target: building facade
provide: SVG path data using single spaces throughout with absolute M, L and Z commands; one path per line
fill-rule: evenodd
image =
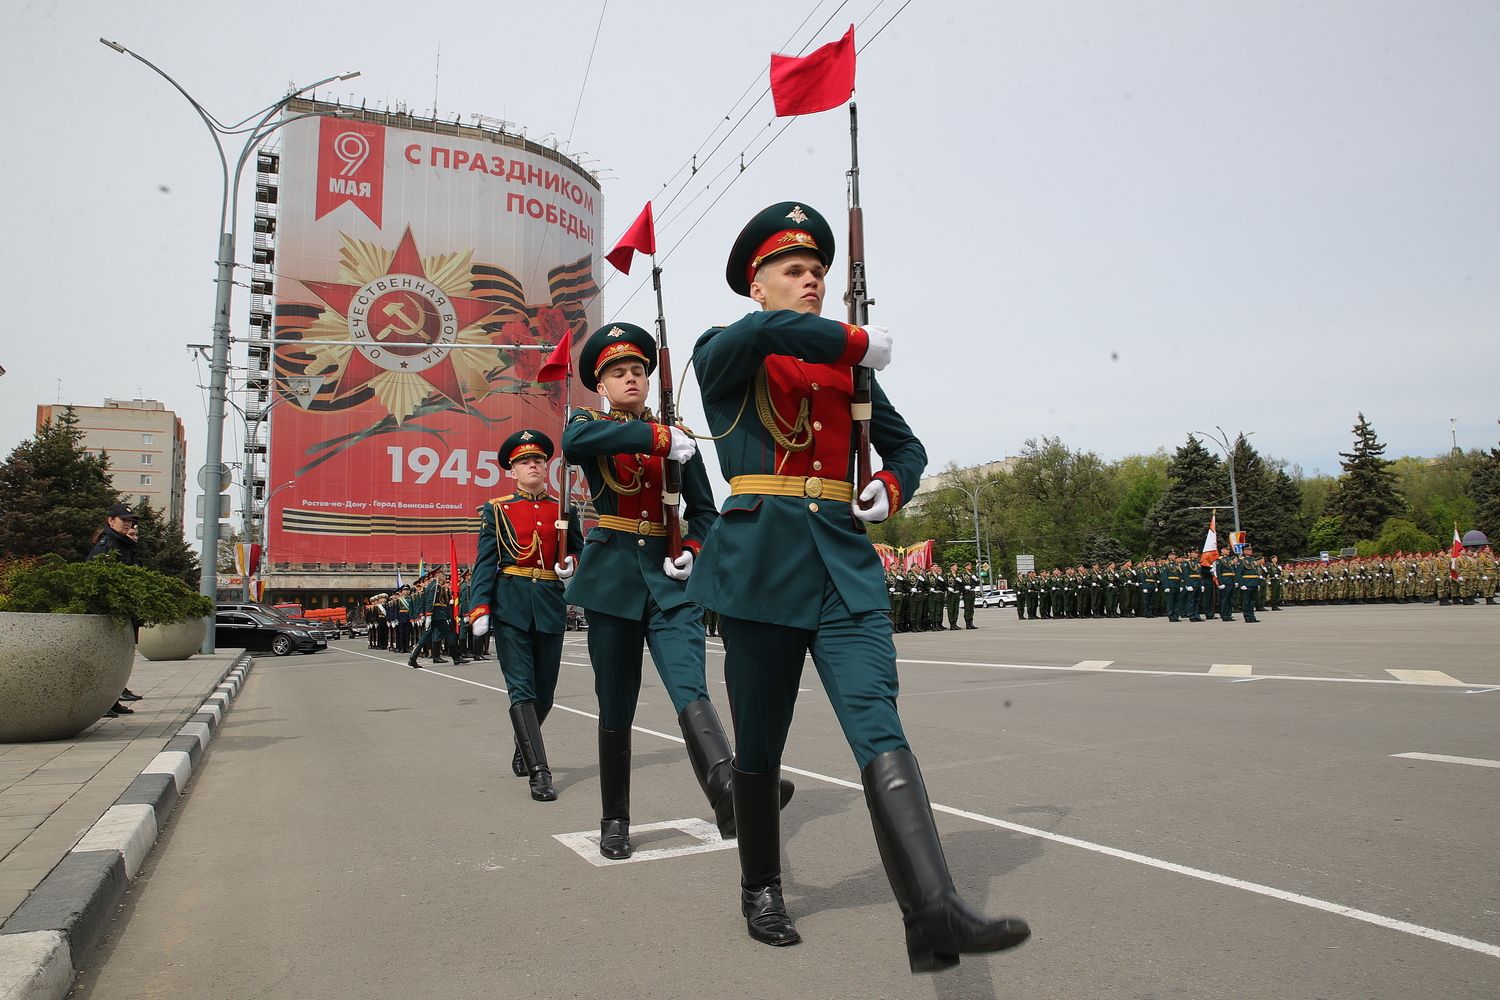
M 183 422 L 160 401 L 145 399 L 105 399 L 102 406 L 68 405 L 38 405 L 37 428 L 48 426 L 61 411 L 71 409 L 77 418 L 84 449 L 107 457 L 113 485 L 132 505 L 143 499 L 159 512 L 165 521 L 181 523 L 185 520 L 186 479 L 186 446 Z

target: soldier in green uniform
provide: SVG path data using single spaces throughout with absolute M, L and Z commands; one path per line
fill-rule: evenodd
M 1238 595 L 1237 559 L 1233 556 L 1229 547 L 1223 547 L 1215 564 L 1216 590 L 1211 596 L 1216 596 L 1221 619 L 1226 622 L 1233 621 L 1233 601 Z
M 900 624 L 904 597 L 901 593 L 900 578 L 896 568 L 892 565 L 885 568 L 885 580 L 891 607 L 891 617 L 895 632 L 903 631 Z
M 912 971 L 936 971 L 957 964 L 960 954 L 995 951 L 1021 944 L 1031 933 L 1023 920 L 986 918 L 961 901 L 948 872 L 920 770 L 906 740 L 896 708 L 897 669 L 879 560 L 862 527 L 888 518 L 917 487 L 927 454 L 875 379 L 871 379 L 870 439 L 884 466 L 857 496 L 849 481 L 854 364 L 882 371 L 891 360 L 891 334 L 878 327 L 860 328 L 820 317 L 834 236 L 823 218 L 802 204 L 782 203 L 759 213 L 742 232 L 730 255 L 727 277 L 732 288 L 762 307 L 727 327 L 710 330 L 699 339 L 692 359 L 730 493 L 702 551 L 702 566 L 689 583 L 692 600 L 721 612 L 726 641 L 725 671 L 736 735 L 734 794 L 741 868 L 741 910 L 752 938 L 776 946 L 801 940 L 782 899 L 776 783 L 804 661 L 810 654 L 860 771 L 877 844 L 903 918 Z
M 557 547 L 560 501 L 547 493 L 548 463 L 555 452 L 553 441 L 540 430 L 524 429 L 511 434 L 498 450 L 499 465 L 515 474 L 517 491 L 492 499 L 479 508 L 480 529 L 469 619 L 475 636 L 495 634 L 497 655 L 506 685 L 515 740 L 513 774 L 530 777 L 531 796 L 538 801 L 552 801 L 557 798 L 540 729 L 551 710 L 559 673 L 566 618 L 564 583 L 577 567 L 572 555 L 559 565 Z M 580 551 L 584 543 L 576 512 L 569 511 L 566 530 L 569 552 Z
M 909 566 L 905 575 L 907 596 L 906 609 L 906 618 L 909 631 L 926 631 L 925 613 L 927 588 L 925 576 L 916 566 Z
M 1280 610 L 1280 606 L 1283 600 L 1285 583 L 1283 570 L 1279 561 L 1279 557 L 1273 555 L 1267 567 L 1266 580 L 1270 605 L 1270 609 L 1274 611 Z
M 959 627 L 958 619 L 963 589 L 962 582 L 959 577 L 957 563 L 952 563 L 943 579 L 945 598 L 944 603 L 946 611 L 947 629 L 956 631 Z
M 577 409 L 566 427 L 562 446 L 570 464 L 583 467 L 599 518 L 581 550 L 577 575 L 569 588 L 568 601 L 585 609 L 589 627 L 587 641 L 600 711 L 599 746 L 601 801 L 601 854 L 621 860 L 633 852 L 629 837 L 631 730 L 639 694 L 644 646 L 648 648 L 677 716 L 694 771 L 725 839 L 736 835 L 729 744 L 704 680 L 705 632 L 699 606 L 687 597 L 687 581 L 710 526 L 718 519 L 701 454 L 687 431 L 658 423 L 645 406 L 649 377 L 657 362 L 655 338 L 636 325 L 615 322 L 593 332 L 580 353 L 579 379 L 587 390 L 601 392 L 610 403 L 609 413 Z M 665 462 L 680 463 L 683 505 L 683 553 L 673 560 L 667 553 L 666 505 L 663 498 Z
M 1255 623 L 1260 620 L 1255 616 L 1257 594 L 1263 582 L 1263 570 L 1250 545 L 1246 544 L 1243 548 L 1237 572 L 1237 580 L 1242 598 L 1242 613 L 1246 623 Z
M 1174 549 L 1159 565 L 1161 587 L 1165 595 L 1166 610 L 1169 622 L 1174 623 L 1180 621 L 1181 599 L 1181 584 L 1180 561 Z
M 1138 572 L 1139 598 L 1139 607 L 1138 616 L 1146 618 L 1152 618 L 1156 616 L 1155 600 L 1158 583 L 1158 574 L 1155 559 L 1149 557 L 1142 562 Z
M 943 611 L 947 598 L 947 583 L 939 566 L 935 564 L 928 569 L 928 600 L 927 615 L 933 630 L 945 630 L 943 623 Z
M 961 579 L 963 586 L 962 599 L 965 625 L 966 629 L 977 629 L 974 618 L 977 595 L 982 584 L 981 578 L 974 570 L 972 563 L 966 563 L 963 568 Z

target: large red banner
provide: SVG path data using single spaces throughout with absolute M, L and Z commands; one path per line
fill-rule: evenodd
M 599 318 L 592 264 L 597 257 L 598 190 L 590 177 L 536 148 L 325 117 L 289 123 L 282 153 L 275 289 L 275 399 L 271 412 L 270 484 L 296 483 L 279 491 L 268 513 L 268 561 L 274 566 L 310 564 L 349 569 L 445 559 L 450 535 L 475 531 L 479 504 L 514 487 L 496 459 L 498 444 L 516 428 L 538 428 L 560 443 L 564 387 L 533 381 L 550 348 L 571 328 L 576 343 Z

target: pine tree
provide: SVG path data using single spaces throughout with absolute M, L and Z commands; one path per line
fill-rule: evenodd
M 107 458 L 93 455 L 84 449 L 76 415 L 70 407 L 15 448 L 0 468 L 0 556 L 57 554 L 67 560 L 83 560 L 92 546 L 94 536 L 103 526 L 107 510 L 122 499 L 110 480 Z
M 1268 539 L 1267 554 L 1275 554 L 1286 558 L 1302 554 L 1306 551 L 1308 528 L 1302 512 L 1302 490 L 1298 483 L 1281 467 L 1273 473 L 1271 484 L 1278 520 L 1274 539 Z
M 1194 551 L 1200 550 L 1209 519 L 1209 512 L 1200 508 L 1224 503 L 1230 495 L 1225 464 L 1208 451 L 1190 434 L 1185 444 L 1177 450 L 1168 466 L 1169 485 L 1148 516 L 1153 551 L 1161 555 L 1172 549 Z
M 133 509 L 138 521 L 139 536 L 136 552 L 139 563 L 164 574 L 179 579 L 196 589 L 201 579 L 199 558 L 184 541 L 181 521 L 164 522 L 159 512 L 145 500 L 141 500 Z
M 1105 566 L 1111 563 L 1120 564 L 1131 558 L 1123 543 L 1118 540 L 1105 534 L 1096 534 L 1090 539 L 1081 561 L 1089 565 Z
M 1469 493 L 1477 508 L 1474 527 L 1486 534 L 1493 546 L 1500 546 L 1500 448 L 1493 448 L 1475 470 L 1470 482 Z
M 1374 539 L 1387 518 L 1406 514 L 1406 504 L 1395 489 L 1395 478 L 1390 468 L 1391 462 L 1383 458 L 1385 446 L 1379 442 L 1373 429 L 1361 411 L 1353 431 L 1355 439 L 1354 450 L 1349 453 L 1340 453 L 1343 473 L 1330 500 L 1331 509 L 1325 512 L 1341 517 L 1346 540 Z

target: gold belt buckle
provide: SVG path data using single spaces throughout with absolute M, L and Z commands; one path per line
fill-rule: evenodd
M 531 572 L 531 576 L 533 580 L 540 579 L 543 571 L 541 568 L 533 568 Z
M 649 536 L 651 532 L 652 524 L 650 520 L 642 518 L 637 525 L 637 531 L 640 536 Z
M 810 498 L 816 499 L 821 497 L 823 493 L 823 480 L 819 477 L 810 477 L 805 480 L 805 495 Z

